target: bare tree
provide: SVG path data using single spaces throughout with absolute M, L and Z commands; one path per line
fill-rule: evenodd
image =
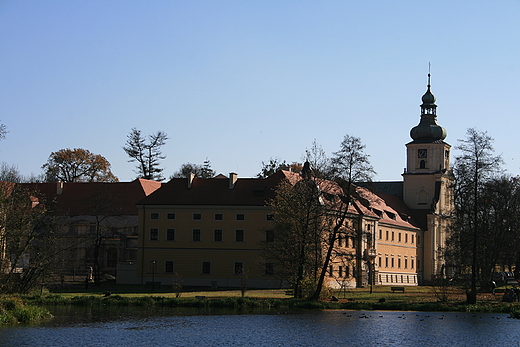
M 322 170 L 312 170 L 308 160 L 304 165 L 300 173 L 301 177 L 297 182 L 284 182 L 276 189 L 276 197 L 272 203 L 275 219 L 275 241 L 266 245 L 267 253 L 279 269 L 274 272 L 293 284 L 295 296 L 303 296 L 304 283 L 308 283 L 311 288 L 310 299 L 318 299 L 321 293 L 326 274 L 332 261 L 336 261 L 345 266 L 351 263 L 355 256 L 335 249 L 335 243 L 339 236 L 360 238 L 362 232 L 357 230 L 350 221 L 352 211 L 349 211 L 349 205 L 355 190 L 354 182 L 369 180 L 374 171 L 371 166 L 360 139 L 346 135 L 339 150 L 335 153 L 332 160 L 328 160 L 321 149 L 314 142 L 313 149 L 307 151 L 307 157 L 323 163 Z M 316 171 L 318 176 L 313 175 Z
M 276 264 L 273 270 L 276 276 L 291 283 L 293 288 L 295 297 L 302 297 L 308 293 L 309 289 L 313 290 L 318 277 L 322 256 L 322 232 L 324 228 L 323 224 L 326 220 L 324 217 L 325 209 L 320 203 L 320 192 L 316 184 L 310 177 L 302 180 L 295 184 L 288 181 L 282 181 L 276 190 L 276 197 L 270 204 L 273 209 L 275 217 L 275 230 L 265 232 L 273 232 L 275 236 L 265 242 L 264 255 L 266 262 Z
M 352 199 L 352 194 L 355 189 L 354 184 L 357 182 L 370 181 L 372 176 L 375 172 L 369 161 L 369 155 L 364 152 L 365 147 L 362 143 L 360 138 L 351 136 L 346 134 L 340 146 L 340 150 L 334 153 L 332 163 L 336 179 L 343 189 L 343 195 L 340 203 L 333 205 L 333 210 L 329 211 L 329 216 L 334 220 L 327 224 L 331 227 L 325 233 L 327 250 L 324 258 L 320 276 L 314 293 L 310 299 L 317 300 L 320 296 L 326 274 L 328 270 L 333 254 L 334 247 L 339 233 L 345 226 L 349 214 L 348 207 Z M 361 231 L 356 234 L 358 241 L 362 237 Z M 360 259 L 358 259 L 358 264 L 360 263 Z
M 332 164 L 332 160 L 328 157 L 322 147 L 314 140 L 311 147 L 305 151 L 304 161 L 309 162 L 311 169 L 312 167 L 313 176 L 322 179 L 334 179 L 334 168 Z
M 53 227 L 52 218 L 52 203 L 47 204 L 37 192 L 28 190 L 17 184 L 2 182 L 0 188 L 0 210 L 2 214 L 0 221 L 0 272 L 2 279 L 0 288 L 3 293 L 26 293 L 40 284 L 46 279 L 52 278 L 53 272 L 56 267 L 61 250 L 58 245 L 56 233 Z
M 483 234 L 487 232 L 484 221 L 487 214 L 484 202 L 484 193 L 486 184 L 500 173 L 502 161 L 501 156 L 495 155 L 492 144 L 493 140 L 486 132 L 481 132 L 473 128 L 467 130 L 465 139 L 459 140 L 459 144 L 456 148 L 462 152 L 456 159 L 454 168 L 455 178 L 455 219 L 452 239 L 458 247 L 455 252 L 461 265 L 468 265 L 471 269 L 471 275 L 469 289 L 467 293 L 467 301 L 472 304 L 476 303 L 477 295 L 477 287 L 479 268 L 479 259 L 482 255 L 481 241 Z
M 165 178 L 161 175 L 164 169 L 159 167 L 159 161 L 166 158 L 166 156 L 162 155 L 161 148 L 165 144 L 168 139 L 167 134 L 162 131 L 158 131 L 154 134 L 150 135 L 146 138 L 138 128 L 132 128 L 131 132 L 128 134 L 126 143 L 123 148 L 130 158 L 129 162 L 137 162 L 136 169 L 139 178 L 161 181 Z

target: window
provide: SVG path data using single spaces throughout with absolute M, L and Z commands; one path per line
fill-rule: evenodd
M 341 277 L 339 278 L 343 277 L 343 268 L 344 267 L 340 266 L 338 268 L 338 277 Z
M 118 257 L 116 248 L 110 248 L 107 253 L 107 267 L 110 267 L 115 268 L 117 265 L 117 257 Z
M 223 219 L 223 214 L 221 213 L 217 213 L 214 215 L 214 219 L 217 221 L 222 221 Z
M 387 257 L 385 257 L 385 267 L 388 268 L 389 266 L 389 260 L 388 262 L 389 258 Z
M 214 232 L 214 241 L 217 242 L 222 242 L 223 240 L 223 233 L 222 229 L 215 229 Z
M 167 213 L 167 219 L 170 220 L 175 220 L 176 218 L 176 214 L 174 213 L 169 212 L 171 213 Z
M 426 190 L 422 189 L 423 190 L 418 191 L 417 196 L 418 201 L 418 205 L 427 205 L 428 201 L 428 193 Z
M 158 234 L 159 232 L 157 228 L 153 228 L 151 229 L 150 230 L 150 240 L 153 241 L 157 241 L 158 239 Z
M 168 228 L 170 229 L 166 229 L 166 241 L 174 241 L 175 239 L 175 229 Z
M 420 244 L 420 235 L 417 235 L 417 244 Z
M 174 271 L 174 262 L 172 260 L 168 260 L 166 261 L 165 262 L 165 268 L 164 272 L 167 273 L 173 273 Z
M 237 275 L 242 275 L 244 271 L 244 263 L 242 262 L 235 262 L 234 265 L 234 274 Z
M 211 262 L 203 261 L 202 264 L 202 274 L 211 274 Z
M 201 213 L 193 213 L 193 220 L 202 220 L 202 216 Z
M 404 260 L 404 268 L 407 269 L 408 267 L 408 260 L 406 257 Z
M 388 241 L 389 237 L 389 232 L 390 231 L 386 230 L 386 236 L 385 240 Z
M 395 233 L 393 230 L 391 234 L 392 238 L 391 236 L 391 241 L 394 241 L 395 239 Z
M 420 269 L 420 259 L 417 259 L 417 268 Z
M 265 234 L 266 238 L 266 242 L 274 242 L 275 240 L 274 230 L 266 230 Z
M 330 265 L 329 268 L 329 276 L 332 277 L 333 277 L 333 273 L 334 269 L 333 270 L 333 265 Z
M 198 242 L 201 241 L 201 229 L 193 229 L 192 234 L 192 241 Z
M 401 266 L 401 258 L 398 258 L 397 265 L 398 263 L 398 267 L 400 270 Z
M 265 263 L 265 269 L 264 274 L 268 276 L 274 275 L 274 263 Z
M 244 230 L 240 229 L 236 230 L 235 231 L 235 242 L 244 242 Z
M 408 233 L 405 233 L 405 243 L 408 243 Z
M 383 236 L 381 235 L 383 235 L 382 230 L 381 228 L 379 231 L 379 240 L 382 240 Z
M 269 221 L 274 221 L 274 214 L 267 214 L 266 216 L 266 220 Z
M 343 247 L 343 235 L 339 234 L 337 240 L 338 247 Z
M 414 259 L 411 259 L 411 269 L 415 268 L 414 267 Z
M 395 260 L 393 256 L 391 259 L 391 268 L 394 268 L 395 264 Z
M 154 220 L 158 220 L 159 218 L 159 213 L 155 212 L 151 212 L 153 213 L 150 213 L 150 219 Z
M 345 266 L 345 277 L 349 277 L 350 275 L 350 270 L 349 266 Z
M 398 242 L 402 242 L 402 235 L 399 231 L 398 236 Z
M 381 267 L 382 267 L 382 258 L 383 257 L 379 256 L 378 261 L 378 266 Z
M 237 214 L 236 215 L 236 220 L 239 221 L 244 221 L 245 219 L 245 214 L 241 213 Z
M 413 233 L 411 236 L 411 242 L 413 245 L 415 241 L 414 238 L 415 240 L 415 236 Z

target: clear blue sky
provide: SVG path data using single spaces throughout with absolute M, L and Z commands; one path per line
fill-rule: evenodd
M 0 120 L 10 131 L 0 143 L 0 161 L 17 166 L 22 174 L 38 174 L 51 152 L 64 148 L 85 148 L 108 159 L 116 176 L 122 181 L 135 179 L 134 167 L 122 149 L 131 128 L 136 127 L 148 134 L 162 129 L 171 137 L 163 150 L 167 157 L 162 163 L 167 177 L 186 162 L 201 164 L 208 157 L 217 173 L 237 172 L 241 178 L 255 176 L 270 156 L 297 162 L 315 139 L 329 155 L 337 150 L 344 134 L 361 137 L 380 180 L 400 180 L 405 164 L 405 144 L 410 141 L 409 130 L 419 122 L 421 97 L 426 90 L 428 65 L 431 61 L 432 91 L 437 98 L 438 123 L 448 130 L 447 142 L 454 146 L 470 126 L 486 131 L 494 138 L 496 153 L 502 153 L 510 174 L 520 175 L 518 90 L 520 78 L 520 1 L 209 1 L 32 1 L 0 0 Z

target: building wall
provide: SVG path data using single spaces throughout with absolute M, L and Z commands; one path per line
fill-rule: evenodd
M 416 285 L 420 284 L 422 277 L 422 267 L 424 263 L 422 258 L 423 234 L 421 230 L 395 227 L 391 225 L 379 224 L 376 232 L 377 256 L 375 260 L 376 274 L 376 279 L 375 284 L 388 285 L 398 283 L 401 285 Z
M 273 222 L 269 207 L 184 206 L 168 206 L 140 207 L 139 214 L 138 276 L 140 283 L 157 282 L 168 285 L 178 278 L 182 278 L 183 285 L 223 287 L 238 287 L 246 283 L 251 287 L 278 287 L 281 283 L 273 277 L 266 274 L 266 266 L 262 261 L 262 246 L 266 241 L 266 230 L 273 230 Z

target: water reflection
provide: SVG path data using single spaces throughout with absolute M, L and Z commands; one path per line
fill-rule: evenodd
M 319 311 L 258 313 L 254 312 L 226 312 L 166 309 L 161 311 L 122 309 L 116 311 L 77 309 L 74 314 L 70 312 L 44 325 L 0 329 L 0 346 L 68 346 L 72 345 L 93 346 L 336 346 L 479 346 L 502 345 L 517 346 L 520 339 L 520 321 L 512 319 L 503 314 L 479 314 L 404 312 Z

